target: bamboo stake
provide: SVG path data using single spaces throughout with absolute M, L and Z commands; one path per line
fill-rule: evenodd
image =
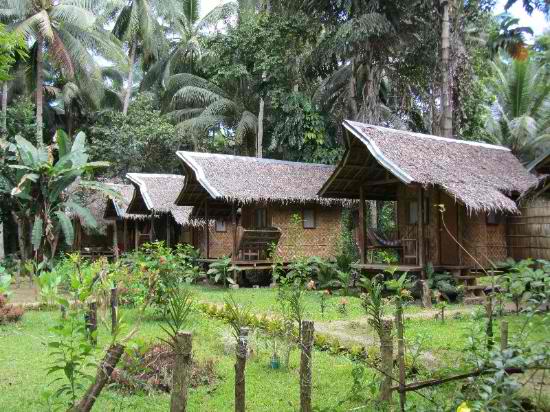
M 117 288 L 115 287 L 111 289 L 110 303 L 111 309 L 111 333 L 113 336 L 116 334 L 118 327 L 118 297 Z
M 379 398 L 381 402 L 391 402 L 392 397 L 391 396 L 392 374 L 393 370 L 393 348 L 392 335 L 391 333 L 393 324 L 391 320 L 382 320 L 382 324 L 379 331 L 380 341 L 381 365 L 382 379 L 380 385 L 380 391 Z
M 396 321 L 398 350 L 399 381 L 399 388 L 400 408 L 401 412 L 405 412 L 406 394 L 404 390 L 405 386 L 405 353 L 404 334 L 403 315 L 403 311 L 400 299 L 397 300 Z

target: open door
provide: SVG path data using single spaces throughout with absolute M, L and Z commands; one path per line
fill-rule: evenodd
M 445 225 L 448 231 L 445 228 L 442 221 L 440 221 L 440 264 L 442 265 L 459 266 L 459 252 L 458 245 L 454 239 L 458 239 L 458 204 L 448 195 L 441 193 L 440 203 L 445 206 L 445 212 L 443 215 Z M 442 219 L 440 215 L 440 220 Z

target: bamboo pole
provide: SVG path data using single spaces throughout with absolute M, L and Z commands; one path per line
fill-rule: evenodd
M 302 340 L 301 344 L 302 348 L 300 370 L 300 398 L 301 412 L 312 412 L 312 401 L 311 397 L 312 387 L 312 350 L 314 334 L 314 321 L 304 320 L 302 323 Z
M 382 324 L 379 331 L 380 341 L 381 365 L 381 371 L 383 375 L 381 380 L 379 398 L 381 402 L 391 402 L 392 397 L 391 395 L 391 391 L 393 368 L 393 350 L 392 333 L 391 333 L 393 324 L 391 320 L 382 320 Z
M 404 390 L 406 384 L 405 379 L 405 350 L 404 335 L 403 312 L 401 301 L 397 298 L 397 304 L 395 317 L 396 317 L 397 338 L 398 350 L 399 383 L 399 390 L 400 408 L 401 412 L 405 412 L 406 394 Z
M 117 288 L 115 287 L 111 289 L 110 303 L 111 311 L 111 333 L 113 336 L 117 334 L 116 333 L 118 328 L 118 297 Z
M 171 400 L 170 407 L 170 412 L 185 412 L 187 404 L 187 393 L 192 371 L 192 336 L 190 332 L 186 332 L 178 331 L 175 337 L 175 365 L 172 378 Z

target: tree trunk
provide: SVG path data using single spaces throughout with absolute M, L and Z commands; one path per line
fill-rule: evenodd
M 3 137 L 7 137 L 7 111 L 8 89 L 8 82 L 4 80 L 2 87 L 2 92 L 1 111 L 0 134 Z
M 24 217 L 20 217 L 14 212 L 11 213 L 17 225 L 17 229 L 18 241 L 20 256 L 22 264 L 26 262 L 31 256 L 31 253 L 29 245 L 30 232 L 27 223 L 26 219 Z
M 96 400 L 107 383 L 113 371 L 121 357 L 124 351 L 124 346 L 120 344 L 114 344 L 109 347 L 104 358 L 98 368 L 94 382 L 92 383 L 79 403 L 69 410 L 72 412 L 89 412 L 92 408 Z
M 135 39 L 130 46 L 129 63 L 130 67 L 128 75 L 128 82 L 127 86 L 124 100 L 123 105 L 123 115 L 127 115 L 131 97 L 133 84 L 133 74 L 135 59 L 137 44 Z
M 44 147 L 43 128 L 43 45 L 44 41 L 41 35 L 37 33 L 37 44 L 36 67 L 36 141 L 38 147 Z
M 348 87 L 349 87 L 350 100 L 349 102 L 350 112 L 350 116 L 353 120 L 357 120 L 358 110 L 357 99 L 357 70 L 355 58 L 351 58 L 351 74 Z
M 450 68 L 449 64 L 450 46 L 450 32 L 449 9 L 449 0 L 441 0 L 442 12 L 441 45 L 441 69 L 442 73 L 441 82 L 441 104 L 442 108 L 441 121 L 441 132 L 442 136 L 450 138 L 453 136 L 452 123 L 452 104 L 450 94 L 451 89 L 450 78 Z
M 380 330 L 378 331 L 380 340 L 380 347 L 381 363 L 380 367 L 382 374 L 380 385 L 379 400 L 382 402 L 391 402 L 392 372 L 393 374 L 393 351 L 392 328 L 393 324 L 391 320 L 383 320 Z
M 264 119 L 264 107 L 265 103 L 263 98 L 260 98 L 259 112 L 258 117 L 258 126 L 256 146 L 256 157 L 258 158 L 262 158 L 263 156 L 263 149 L 262 151 L 263 143 L 263 133 L 264 129 L 263 125 Z

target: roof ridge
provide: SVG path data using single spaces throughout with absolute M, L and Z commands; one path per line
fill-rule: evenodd
M 511 151 L 509 148 L 499 145 L 476 141 L 472 141 L 449 138 L 438 136 L 415 132 L 404 130 L 396 129 L 354 121 L 348 120 L 343 121 L 353 125 L 360 125 L 369 128 L 377 129 L 383 131 L 390 131 L 393 133 L 400 133 L 417 137 L 422 138 L 447 142 L 452 143 L 468 145 L 487 148 L 496 150 Z
M 330 165 L 319 163 L 300 162 L 284 160 L 267 158 L 262 158 L 247 156 L 243 156 L 227 154 L 214 153 L 204 152 L 182 151 L 177 151 L 177 153 L 181 153 L 183 155 L 188 155 L 205 158 L 208 157 L 214 157 L 230 159 L 234 159 L 252 161 L 259 163 L 275 163 L 295 165 L 317 166 L 328 167 L 334 168 L 334 165 Z
M 185 178 L 185 175 L 173 174 L 164 174 L 148 173 L 144 173 L 130 172 L 126 174 L 128 175 L 126 176 L 134 176 L 153 177 L 157 177 L 176 178 Z

